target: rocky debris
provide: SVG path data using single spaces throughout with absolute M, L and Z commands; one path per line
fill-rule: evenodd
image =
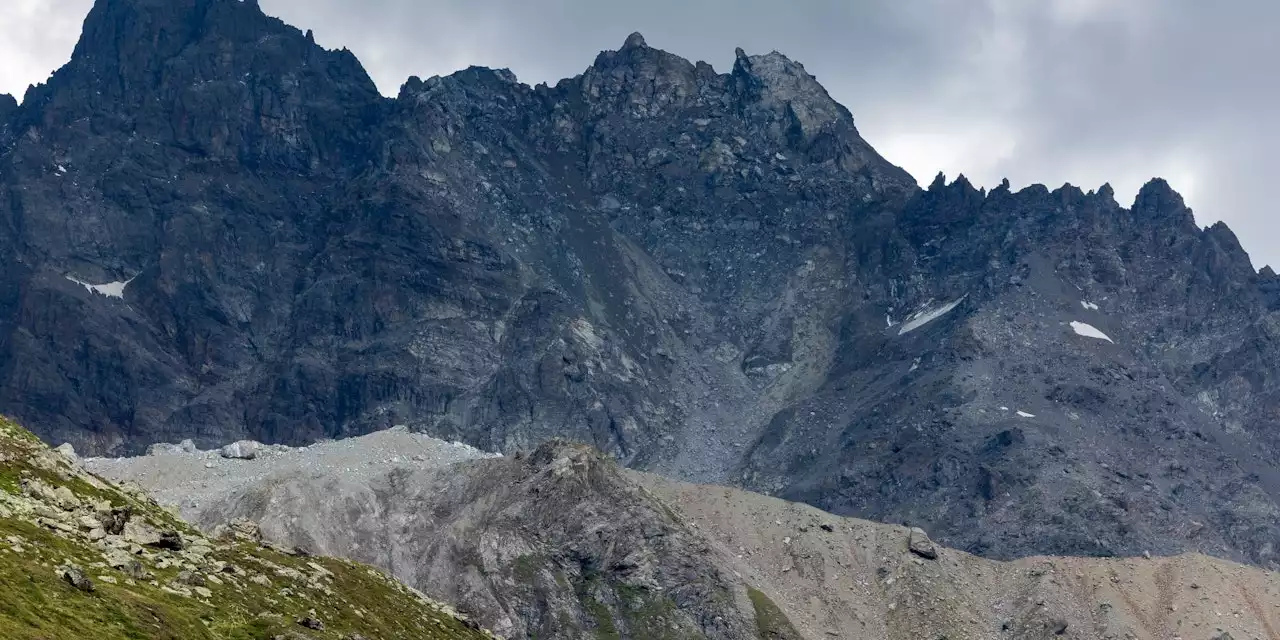
M 914 527 L 910 529 L 908 541 L 908 548 L 910 552 L 921 557 L 935 561 L 938 557 L 937 549 L 924 530 L 918 527 Z
M 151 456 L 166 456 L 179 455 L 185 453 L 180 446 L 170 443 L 155 443 L 148 446 L 146 450 L 146 455 Z
M 86 468 L 105 477 L 128 481 L 143 480 L 159 499 L 177 505 L 188 515 L 208 496 L 222 495 L 233 488 L 259 481 L 267 475 L 291 473 L 310 474 L 332 469 L 342 469 L 345 476 L 351 478 L 378 476 L 392 469 L 434 468 L 456 462 L 497 456 L 457 442 L 449 442 L 411 431 L 404 427 L 395 427 L 359 439 L 324 442 L 305 449 L 263 445 L 256 459 L 206 466 L 209 461 L 222 459 L 217 451 L 159 457 L 151 456 L 119 459 L 101 458 L 86 461 Z
M 1001 563 L 945 551 L 921 531 L 842 518 L 806 506 L 726 488 L 691 485 L 622 469 L 608 458 L 579 445 L 553 441 L 523 456 L 469 461 L 446 467 L 402 469 L 348 478 L 341 468 L 297 474 L 292 463 L 252 484 L 228 488 L 224 496 L 205 496 L 190 514 L 205 527 L 263 537 L 283 548 L 306 542 L 318 553 L 342 553 L 376 562 L 431 596 L 463 606 L 482 624 L 509 638 L 567 638 L 606 615 L 622 638 L 639 625 L 658 623 L 636 612 L 676 609 L 664 622 L 703 638 L 755 637 L 758 614 L 750 588 L 766 621 L 805 637 L 847 637 L 849 628 L 891 640 L 946 637 L 987 637 L 1034 638 L 1071 637 L 1081 629 L 1096 629 L 1095 610 L 1109 611 L 1101 637 L 1163 638 L 1136 621 L 1175 618 L 1185 627 L 1217 623 L 1208 604 L 1237 602 L 1241 591 L 1259 599 L 1280 588 L 1280 576 L 1198 556 L 1144 559 L 1053 558 Z M 281 580 L 306 583 L 323 580 L 322 568 L 297 566 L 290 572 L 273 563 L 255 563 L 248 581 L 279 589 Z M 1243 615 L 1242 627 L 1262 629 L 1260 619 Z M 347 443 L 357 449 L 363 437 Z
M 60 576 L 69 584 L 80 591 L 89 592 L 93 592 L 95 588 L 93 583 L 79 566 L 69 565 L 59 569 Z
M 251 460 L 257 457 L 261 444 L 255 441 L 239 441 L 225 446 L 220 450 L 220 454 L 223 458 L 245 460 Z

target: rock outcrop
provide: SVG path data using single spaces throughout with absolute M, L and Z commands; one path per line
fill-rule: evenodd
M 403 425 L 493 451 L 530 450 L 553 436 L 586 442 L 635 467 L 704 482 L 728 482 L 846 514 L 922 526 L 941 544 L 1000 558 L 1042 553 L 1125 555 L 1198 551 L 1273 566 L 1280 541 L 1280 321 L 1280 278 L 1258 271 L 1224 225 L 1202 228 L 1168 183 L 1153 179 L 1125 209 L 1109 186 L 979 190 L 962 177 L 922 189 L 863 140 L 852 118 L 800 64 L 777 53 L 738 56 L 728 74 L 655 48 L 637 35 L 555 87 L 521 85 L 509 71 L 472 68 L 444 77 L 408 79 L 395 99 L 381 97 L 350 51 L 327 51 L 299 31 L 238 0 L 100 0 L 69 63 L 16 105 L 0 98 L 0 407 L 85 455 L 138 453 L 153 443 L 192 439 L 202 449 L 240 440 L 297 445 Z

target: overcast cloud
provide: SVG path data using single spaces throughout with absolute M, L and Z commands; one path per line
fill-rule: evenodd
M 525 83 L 550 82 L 580 73 L 600 50 L 617 48 L 632 30 L 644 33 L 649 44 L 728 70 L 736 45 L 756 54 L 776 49 L 804 63 L 854 115 L 862 133 L 879 151 L 926 183 L 941 169 L 951 178 L 960 173 L 988 188 L 1007 176 L 1016 188 L 1039 181 L 1053 187 L 1069 182 L 1090 190 L 1110 181 L 1124 206 L 1150 176 L 1165 176 L 1185 197 L 1203 226 L 1223 219 L 1234 229 L 1257 266 L 1280 263 L 1280 221 L 1274 213 L 1270 182 L 1280 170 L 1277 100 L 1280 96 L 1280 4 L 1269 0 L 859 0 L 649 0 L 644 3 L 603 0 L 260 0 L 264 10 L 300 27 L 313 29 L 322 46 L 350 48 L 359 56 L 383 92 L 394 95 L 405 78 L 448 73 L 471 64 L 511 68 Z M 91 0 L 0 0 L 0 91 L 18 95 L 68 59 Z

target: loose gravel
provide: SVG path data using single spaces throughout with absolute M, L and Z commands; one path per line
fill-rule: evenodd
M 184 452 L 179 445 L 153 448 L 155 454 L 128 458 L 86 458 L 81 461 L 86 469 L 103 477 L 118 482 L 133 481 L 149 490 L 161 504 L 177 506 L 184 511 L 198 507 L 203 501 L 227 495 L 239 488 L 255 484 L 272 474 L 310 474 L 318 472 L 340 473 L 344 479 L 358 481 L 383 475 L 393 468 L 435 468 L 473 459 L 499 457 L 462 443 L 448 442 L 413 432 L 401 426 L 359 437 L 335 441 L 324 441 L 310 446 L 296 448 L 280 445 L 261 445 L 254 460 L 225 459 L 218 450 Z

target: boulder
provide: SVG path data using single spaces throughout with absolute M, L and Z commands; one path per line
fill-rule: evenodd
M 159 533 L 157 541 L 150 546 L 173 551 L 182 551 L 185 547 L 185 542 L 182 536 L 178 531 L 172 530 L 166 530 Z
M 72 586 L 81 591 L 86 592 L 94 592 L 94 586 L 92 582 L 87 576 L 82 569 L 74 565 L 69 565 L 62 567 L 59 571 L 61 577 Z
M 261 448 L 261 444 L 255 441 L 249 440 L 243 440 L 221 447 L 220 454 L 223 458 L 232 459 L 251 460 L 256 458 Z
M 143 522 L 136 520 L 130 520 L 124 526 L 122 535 L 125 541 L 131 543 L 144 546 L 157 546 L 161 541 L 161 533 L 149 525 Z
M 937 549 L 924 530 L 918 527 L 910 529 L 908 545 L 909 550 L 916 555 L 930 560 L 937 559 L 938 555 Z
M 79 458 L 72 444 L 68 443 L 64 443 L 56 448 L 55 451 L 65 457 L 69 462 L 75 463 L 79 461 Z

